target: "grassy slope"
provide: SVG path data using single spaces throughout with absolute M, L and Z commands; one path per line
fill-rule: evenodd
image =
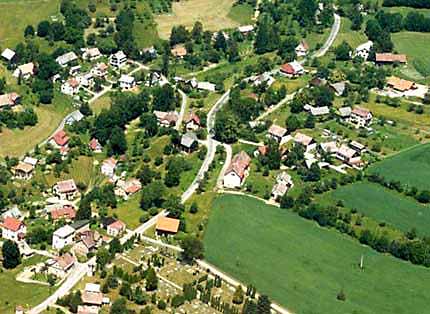
M 417 187 L 419 189 L 430 189 L 430 183 L 428 179 L 430 172 L 430 144 L 423 145 L 415 146 L 410 149 L 385 159 L 382 161 L 372 165 L 370 171 L 379 173 L 389 180 L 398 180 L 405 184 Z
M 380 255 L 350 239 L 330 230 L 322 229 L 290 212 L 265 205 L 251 198 L 228 195 L 216 198 L 205 238 L 206 256 L 207 260 L 246 283 L 253 283 L 262 292 L 268 294 L 274 299 L 296 313 L 306 314 L 313 313 L 362 313 L 418 313 L 428 306 L 429 298 L 425 291 L 430 274 L 426 269 L 414 266 L 388 256 Z M 336 301 L 336 295 L 342 288 L 346 292 L 346 302 Z M 365 271 L 360 271 L 357 265 L 362 254 L 364 254 Z
M 30 24 L 36 27 L 39 22 L 44 19 L 49 20 L 51 16 L 57 16 L 59 7 L 60 0 L 51 0 L 47 1 L 43 0 L 0 0 L 0 11 L 2 12 L 0 20 L 0 43 L 2 48 L 8 47 L 14 47 L 19 42 L 23 40 L 23 35 L 25 27 Z
M 351 45 L 351 47 L 355 49 L 357 47 L 361 44 L 365 43 L 368 40 L 365 34 L 361 31 L 352 31 L 351 28 L 351 21 L 347 18 L 342 17 L 341 23 L 341 27 L 337 37 L 336 38 L 334 43 L 333 46 L 336 47 L 342 43 L 344 41 L 345 41 Z
M 158 25 L 158 31 L 161 37 L 165 39 L 169 36 L 172 27 L 180 24 L 185 26 L 191 28 L 196 21 L 202 21 L 205 30 L 215 31 L 220 29 L 237 27 L 240 24 L 228 17 L 234 1 L 232 0 L 220 0 L 216 1 L 208 0 L 188 0 L 190 1 L 173 2 L 172 13 L 161 15 L 156 17 L 156 21 Z
M 333 198 L 343 200 L 346 207 L 356 209 L 360 212 L 381 222 L 387 222 L 404 231 L 407 231 L 415 227 L 420 235 L 430 235 L 428 227 L 430 224 L 430 208 L 420 204 L 411 198 L 407 198 L 395 192 L 384 188 L 378 185 L 364 182 L 341 187 L 330 194 Z
M 395 48 L 395 50 L 401 53 L 407 54 L 408 58 L 408 68 L 414 67 L 422 76 L 426 77 L 430 76 L 430 57 L 428 51 L 430 48 L 430 33 L 404 32 L 400 32 L 392 34 L 392 38 Z M 404 71 L 407 76 L 410 71 Z
M 39 257 L 33 257 L 25 261 L 14 270 L 6 270 L 0 273 L 0 280 L 1 284 L 0 295 L 0 312 L 6 314 L 10 314 L 14 313 L 15 307 L 17 305 L 21 305 L 25 307 L 29 306 L 33 306 L 44 300 L 49 294 L 49 287 L 35 284 L 29 284 L 18 282 L 14 279 L 16 275 L 23 270 L 24 266 L 31 266 L 43 260 Z
M 5 128 L 3 130 L 0 134 L 0 157 L 8 156 L 19 156 L 32 149 L 37 144 L 41 142 L 51 135 L 66 114 L 72 111 L 70 104 L 71 99 L 64 95 L 57 93 L 53 101 L 53 105 L 42 105 L 34 108 L 38 116 L 38 123 L 33 127 L 27 127 L 22 130 L 16 129 L 12 130 Z

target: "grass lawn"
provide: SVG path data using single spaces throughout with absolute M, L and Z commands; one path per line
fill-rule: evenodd
M 33 25 L 35 28 L 39 22 L 43 20 L 48 20 L 52 22 L 50 17 L 53 16 L 59 17 L 59 6 L 60 0 L 0 0 L 0 11 L 2 12 L 0 20 L 0 44 L 3 49 L 7 47 L 13 48 L 24 39 L 24 30 L 27 25 Z
M 16 275 L 22 271 L 24 267 L 34 265 L 42 261 L 43 258 L 36 256 L 23 261 L 21 265 L 12 270 L 3 270 L 0 274 L 1 289 L 0 290 L 0 313 L 9 314 L 15 313 L 15 305 L 21 305 L 27 308 L 34 306 L 43 301 L 50 293 L 50 289 L 48 286 L 36 284 L 30 284 L 19 282 L 15 280 Z
M 401 32 L 397 33 L 393 33 L 392 38 L 394 45 L 396 51 L 406 54 L 408 58 L 408 65 L 405 72 L 403 71 L 405 75 L 412 76 L 411 79 L 420 79 L 420 77 L 411 75 L 411 71 L 410 68 L 413 68 L 421 74 L 423 78 L 428 78 L 430 75 L 430 56 L 428 52 L 430 48 L 430 33 L 408 32 Z
M 331 198 L 342 200 L 347 208 L 354 208 L 358 211 L 380 222 L 386 222 L 404 231 L 410 230 L 415 227 L 420 235 L 430 235 L 430 231 L 428 227 L 430 224 L 430 207 L 422 205 L 411 198 L 408 198 L 396 192 L 384 188 L 379 185 L 366 182 L 362 182 L 341 187 L 330 193 Z
M 95 101 L 90 104 L 91 109 L 95 112 L 94 113 L 98 114 L 104 109 L 109 109 L 111 106 L 111 97 L 108 95 L 103 95 L 103 96 L 99 98 Z
M 344 41 L 345 41 L 354 49 L 360 45 L 368 41 L 368 40 L 365 34 L 361 31 L 355 31 L 351 30 L 351 26 L 352 22 L 348 18 L 342 17 L 341 20 L 341 27 L 337 37 L 336 38 L 334 42 L 333 46 L 336 47 L 342 43 Z
M 412 147 L 409 149 L 389 157 L 379 162 L 372 165 L 369 170 L 380 174 L 389 180 L 399 180 L 401 183 L 416 187 L 419 189 L 430 189 L 430 181 L 428 180 L 430 173 L 430 144 L 425 144 Z
M 220 0 L 216 1 L 208 0 L 187 0 L 189 1 L 172 2 L 172 13 L 160 15 L 155 18 L 158 25 L 158 32 L 161 38 L 166 39 L 169 37 L 171 30 L 173 26 L 182 25 L 186 26 L 188 28 L 192 28 L 192 27 L 196 21 L 202 22 L 205 30 L 216 31 L 220 29 L 231 28 L 241 25 L 228 16 L 235 0 Z
M 27 127 L 22 130 L 17 129 L 11 130 L 3 127 L 3 131 L 0 134 L 0 157 L 11 156 L 19 156 L 32 149 L 37 144 L 41 142 L 51 135 L 53 131 L 57 128 L 64 116 L 71 112 L 72 108 L 70 104 L 70 99 L 64 95 L 56 94 L 52 105 L 42 105 L 34 108 L 38 117 L 38 123 L 33 127 Z
M 228 17 L 233 20 L 242 25 L 249 24 L 253 23 L 254 11 L 254 7 L 248 4 L 239 4 L 233 6 L 228 14 Z
M 68 173 L 62 172 L 59 178 L 56 178 L 52 172 L 48 175 L 44 176 L 44 178 L 48 186 L 53 186 L 57 182 L 63 180 L 73 179 L 77 182 L 82 182 L 89 187 L 94 184 L 97 178 L 98 174 L 98 170 L 93 164 L 93 158 L 84 156 L 80 156 L 78 159 L 73 161 L 69 168 Z
M 132 197 L 128 201 L 124 201 L 119 203 L 116 209 L 112 209 L 109 214 L 116 214 L 118 218 L 124 222 L 128 226 L 126 227 L 130 229 L 134 229 L 140 225 L 139 218 L 143 215 L 144 211 L 140 209 L 140 193 L 138 193 Z
M 245 283 L 253 283 L 261 293 L 267 293 L 270 297 L 294 312 L 303 314 L 332 313 L 358 313 L 362 314 L 379 313 L 419 313 L 429 305 L 430 297 L 426 292 L 427 283 L 430 278 L 430 274 L 427 269 L 409 264 L 389 256 L 379 254 L 367 247 L 359 245 L 357 242 L 334 231 L 320 228 L 312 222 L 303 219 L 289 211 L 266 205 L 259 201 L 243 196 L 224 195 L 215 200 L 204 241 L 207 260 Z M 346 296 L 346 301 L 337 301 L 336 296 L 342 288 Z M 362 253 L 364 257 L 365 271 L 359 269 L 358 264 Z

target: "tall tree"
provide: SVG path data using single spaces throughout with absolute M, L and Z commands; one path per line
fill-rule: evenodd
M 10 240 L 6 240 L 3 245 L 2 248 L 3 263 L 3 267 L 7 269 L 12 269 L 19 265 L 21 262 L 21 257 L 19 249 L 17 244 L 14 242 Z

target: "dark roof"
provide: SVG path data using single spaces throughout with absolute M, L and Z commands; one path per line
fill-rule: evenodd
M 85 225 L 89 224 L 90 221 L 88 220 L 78 220 L 80 221 L 76 221 L 70 225 L 73 229 L 78 230 L 85 226 Z
M 108 228 L 106 227 L 117 221 L 115 218 L 111 217 L 105 217 L 101 219 L 101 223 L 103 227 L 104 228 Z

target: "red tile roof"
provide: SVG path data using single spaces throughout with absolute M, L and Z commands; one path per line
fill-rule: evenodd
M 89 145 L 90 149 L 95 150 L 99 147 L 97 146 L 100 146 L 99 141 L 95 138 L 94 138 L 90 141 Z
M 180 221 L 179 219 L 175 219 L 166 217 L 160 217 L 157 222 L 156 229 L 156 230 L 164 232 L 175 233 L 177 233 L 179 229 Z
M 126 226 L 122 221 L 118 220 L 114 222 L 108 226 L 108 228 L 115 229 L 119 231 L 124 230 L 125 230 Z
M 370 111 L 368 109 L 361 107 L 358 106 L 353 108 L 352 113 L 361 117 L 366 118 L 367 118 L 370 113 Z
M 288 74 L 295 74 L 295 71 L 292 65 L 288 63 L 281 65 L 281 71 Z
M 200 120 L 199 115 L 198 117 L 195 113 L 191 113 L 188 118 L 187 117 L 186 123 L 188 123 L 192 121 L 198 125 L 200 125 Z
M 14 232 L 17 232 L 24 224 L 24 223 L 17 219 L 13 217 L 6 217 L 3 222 L 1 226 L 4 228 Z
M 61 208 L 56 208 L 51 211 L 51 216 L 53 220 L 55 220 L 63 218 L 68 219 L 74 219 L 76 215 L 76 212 L 73 206 L 67 205 L 66 205 Z
M 73 179 L 69 179 L 71 180 L 68 180 L 57 182 L 58 191 L 61 193 L 73 192 L 73 191 L 77 190 L 77 187 Z
M 61 146 L 65 146 L 68 143 L 69 139 L 69 138 L 64 130 L 59 130 L 53 137 L 53 139 L 57 145 Z
M 406 63 L 407 61 L 407 56 L 403 54 L 382 53 L 376 53 L 376 54 L 375 58 L 376 62 L 384 62 L 391 63 L 395 62 Z
M 243 151 L 239 152 L 241 153 L 236 154 L 233 158 L 231 163 L 226 172 L 227 173 L 234 171 L 242 180 L 244 178 L 246 169 L 250 166 L 251 158 Z

